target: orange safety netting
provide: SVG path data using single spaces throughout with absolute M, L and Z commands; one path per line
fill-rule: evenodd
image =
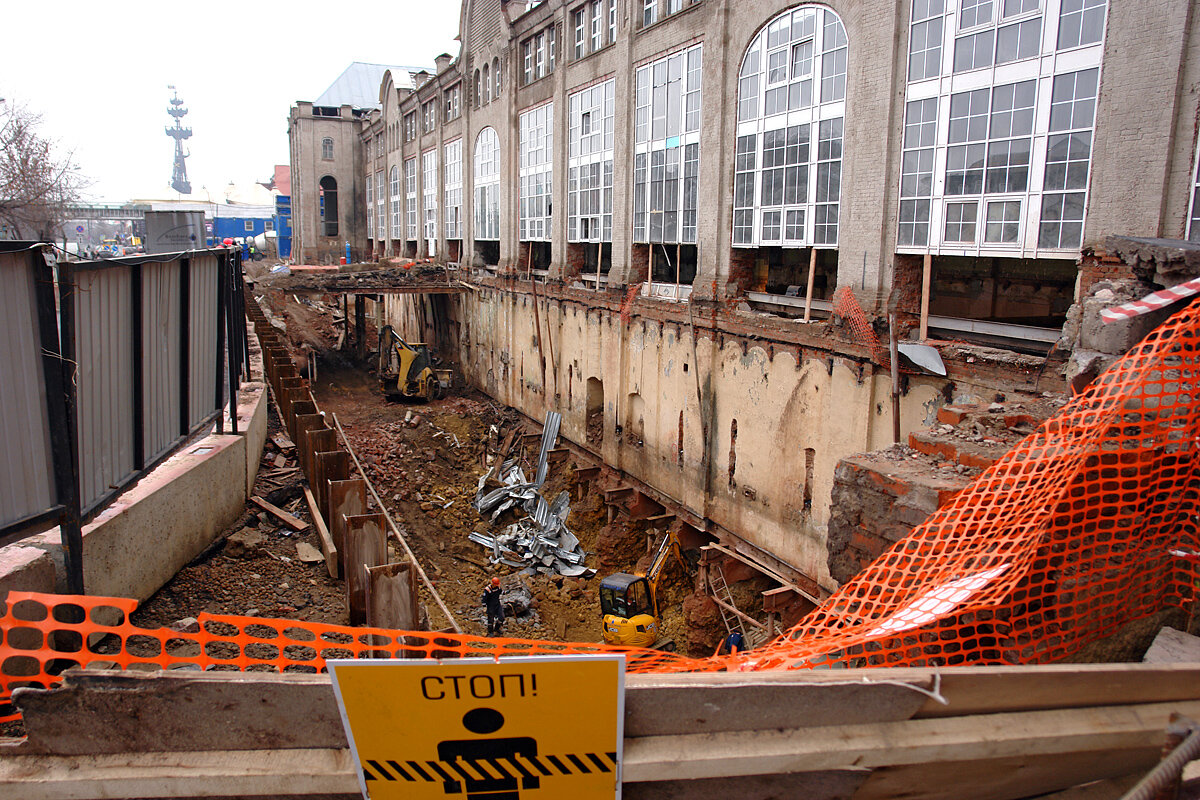
M 1066 659 L 1132 621 L 1197 602 L 1200 564 L 1171 553 L 1199 549 L 1200 468 L 1200 303 L 1194 303 L 1167 321 L 1033 434 L 1020 443 L 953 500 L 871 564 L 818 609 L 768 645 L 742 654 L 704 659 L 588 643 L 562 643 L 424 632 L 399 632 L 271 619 L 201 615 L 199 633 L 139 629 L 128 622 L 135 600 L 10 593 L 0 616 L 0 702 L 17 686 L 52 684 L 63 667 L 112 665 L 131 668 L 318 671 L 328 657 L 453 657 L 612 652 L 627 652 L 632 672 L 792 669 L 825 666 L 911 666 L 1042 663 Z

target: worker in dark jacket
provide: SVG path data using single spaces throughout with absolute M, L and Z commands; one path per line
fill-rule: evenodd
M 499 636 L 502 630 L 504 619 L 504 613 L 500 598 L 501 596 L 500 579 L 494 577 L 482 596 L 482 601 L 486 609 L 489 636 Z

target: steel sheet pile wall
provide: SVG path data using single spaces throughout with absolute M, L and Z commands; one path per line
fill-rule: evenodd
M 47 408 L 41 346 L 36 309 L 35 278 L 30 266 L 31 253 L 27 252 L 0 253 L 0 284 L 6 288 L 0 295 L 0 341 L 5 342 L 5 357 L 0 359 L 0 434 L 10 455 L 0 462 L 0 529 L 46 511 L 57 503 L 51 452 L 50 425 Z
M 102 268 L 77 271 L 75 298 L 76 326 L 75 355 L 78 366 L 77 377 L 80 484 L 80 501 L 85 513 L 115 487 L 124 483 L 135 471 L 133 400 L 132 316 L 130 266 L 106 265 Z
M 162 264 L 147 264 L 142 267 L 143 348 L 144 379 L 143 386 L 143 399 L 145 418 L 145 450 L 148 461 L 155 461 L 171 449 L 178 435 L 179 379 L 180 364 L 179 265 L 175 263 Z

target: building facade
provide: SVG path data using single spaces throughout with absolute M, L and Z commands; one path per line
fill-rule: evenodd
M 1071 304 L 1094 282 L 1107 235 L 1200 237 L 1200 172 L 1196 122 L 1200 107 L 1200 28 L 1189 0 L 1118 3 L 1095 0 L 836 0 L 824 3 L 715 0 L 552 0 L 539 3 L 465 0 L 460 25 L 461 52 L 405 93 L 384 83 L 381 108 L 366 116 L 359 137 L 358 210 L 370 253 L 454 261 L 474 269 L 473 289 L 447 305 L 442 345 L 455 351 L 468 381 L 533 417 L 559 409 L 563 434 L 682 509 L 679 519 L 737 546 L 817 598 L 835 586 L 825 562 L 831 489 L 839 459 L 892 443 L 891 378 L 872 355 L 871 331 L 824 323 L 835 289 L 851 288 L 868 320 L 894 309 L 905 332 L 927 324 L 928 341 L 973 339 L 1008 349 L 939 346 L 948 377 L 907 376 L 898 388 L 902 433 L 929 425 L 946 401 L 990 401 L 999 391 L 1066 389 L 1060 369 L 1048 367 L 1044 355 L 1058 341 Z M 396 324 L 423 317 L 410 298 L 390 298 L 387 312 Z

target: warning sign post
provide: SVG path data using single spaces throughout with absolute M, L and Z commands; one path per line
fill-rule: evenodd
M 359 770 L 360 787 L 368 800 L 447 798 L 470 800 L 532 800 L 568 797 L 577 800 L 620 798 L 623 725 L 624 656 L 607 654 L 563 657 L 516 657 L 499 659 L 411 660 L 328 660 L 347 736 Z

